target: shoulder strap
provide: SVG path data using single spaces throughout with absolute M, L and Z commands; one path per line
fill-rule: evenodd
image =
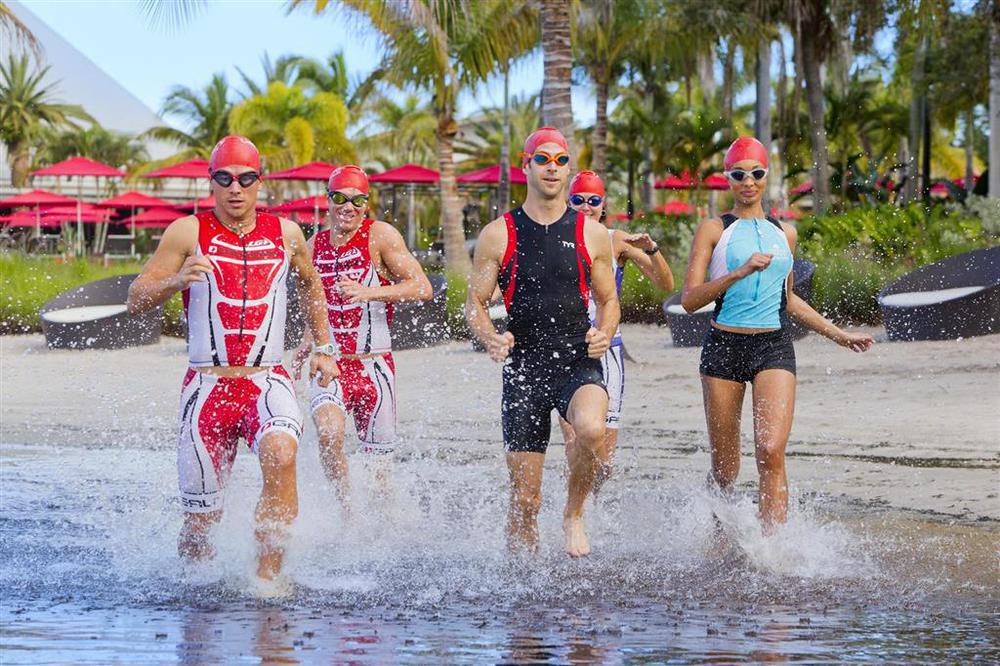
M 774 217 L 770 215 L 766 215 L 766 219 L 777 227 L 779 230 L 784 231 L 780 221 Z
M 736 216 L 731 213 L 725 213 L 721 215 L 721 219 L 723 224 L 723 228 L 726 229 L 738 219 Z
M 506 224 L 507 236 L 507 243 L 501 267 L 506 267 L 514 257 L 516 251 L 517 241 L 517 233 L 516 226 L 512 212 L 508 211 L 503 216 Z

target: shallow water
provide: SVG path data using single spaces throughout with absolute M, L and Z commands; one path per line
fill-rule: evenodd
M 174 495 L 176 473 L 171 449 L 2 446 L 0 453 L 0 645 L 3 663 L 319 663 L 538 662 L 549 663 L 698 662 L 995 661 L 998 657 L 997 524 L 944 523 L 915 513 L 890 513 L 800 488 L 787 526 L 776 539 L 760 536 L 749 492 L 727 506 L 692 484 L 679 486 L 623 451 L 619 472 L 587 512 L 595 554 L 584 561 L 570 561 L 561 554 L 562 449 L 554 446 L 546 473 L 541 554 L 530 560 L 504 558 L 501 523 L 506 495 L 506 475 L 499 450 L 476 443 L 420 447 L 397 463 L 393 501 L 369 498 L 370 471 L 352 457 L 353 517 L 345 522 L 307 439 L 299 458 L 301 513 L 294 530 L 287 570 L 293 585 L 291 597 L 262 601 L 252 593 L 252 513 L 260 477 L 253 457 L 241 450 L 230 485 L 226 517 L 217 530 L 218 559 L 194 571 L 182 569 L 174 550 L 180 514 Z M 725 525 L 728 547 L 713 540 L 713 510 Z

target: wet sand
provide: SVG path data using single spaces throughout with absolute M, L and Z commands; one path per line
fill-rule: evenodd
M 921 511 L 963 521 L 1000 520 L 1000 335 L 942 342 L 887 343 L 880 328 L 871 330 L 879 341 L 868 354 L 853 354 L 813 334 L 796 342 L 799 386 L 795 421 L 789 446 L 789 473 L 794 492 L 819 493 L 866 506 Z M 2 375 L 2 417 L 0 443 L 173 448 L 178 389 L 185 365 L 183 340 L 164 338 L 158 345 L 117 351 L 50 351 L 40 335 L 0 337 L 0 371 Z M 663 483 L 687 483 L 707 470 L 707 444 L 697 368 L 699 349 L 670 347 L 668 329 L 649 325 L 624 326 L 627 349 L 637 362 L 627 363 L 625 415 L 620 441 L 622 465 L 663 478 Z M 500 368 L 463 341 L 427 349 L 396 352 L 401 456 L 501 456 L 499 413 Z M 744 466 L 740 481 L 749 488 L 756 480 L 749 429 L 749 399 L 744 421 Z M 563 464 L 560 437 L 554 432 L 550 467 Z

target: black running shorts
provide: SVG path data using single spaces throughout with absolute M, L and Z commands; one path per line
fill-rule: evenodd
M 528 354 L 513 354 L 503 368 L 502 417 L 504 444 L 508 452 L 530 452 L 545 453 L 549 442 L 551 426 L 551 410 L 556 409 L 563 418 L 567 417 L 568 407 L 576 391 L 583 386 L 593 383 L 606 391 L 600 359 L 591 359 L 584 354 L 532 352 Z
M 769 369 L 784 369 L 796 374 L 796 360 L 791 336 L 785 328 L 767 332 L 750 334 L 729 332 L 711 326 L 704 339 L 701 357 L 700 370 L 701 375 L 743 383 L 752 382 L 757 373 Z

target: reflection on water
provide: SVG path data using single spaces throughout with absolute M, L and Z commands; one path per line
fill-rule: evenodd
M 302 508 L 287 566 L 295 590 L 287 600 L 263 601 L 254 598 L 247 583 L 253 568 L 252 510 L 258 473 L 248 455 L 238 459 L 225 519 L 218 528 L 219 558 L 197 570 L 183 570 L 173 551 L 180 518 L 174 498 L 174 463 L 171 451 L 4 447 L 0 472 L 0 615 L 3 662 L 107 663 L 113 661 L 195 664 L 246 663 L 550 663 L 847 661 L 968 661 L 997 651 L 996 525 L 952 526 L 810 496 L 808 508 L 796 508 L 781 539 L 763 539 L 749 498 L 724 506 L 694 485 L 681 487 L 627 471 L 608 485 L 589 518 L 596 555 L 583 561 L 570 561 L 559 552 L 562 485 L 558 460 L 547 470 L 540 556 L 514 561 L 502 555 L 505 473 L 497 451 L 415 456 L 398 467 L 396 500 L 389 506 L 366 498 L 364 471 L 356 464 L 353 519 L 345 523 L 308 450 L 300 458 Z M 725 526 L 728 547 L 713 539 L 713 510 Z

